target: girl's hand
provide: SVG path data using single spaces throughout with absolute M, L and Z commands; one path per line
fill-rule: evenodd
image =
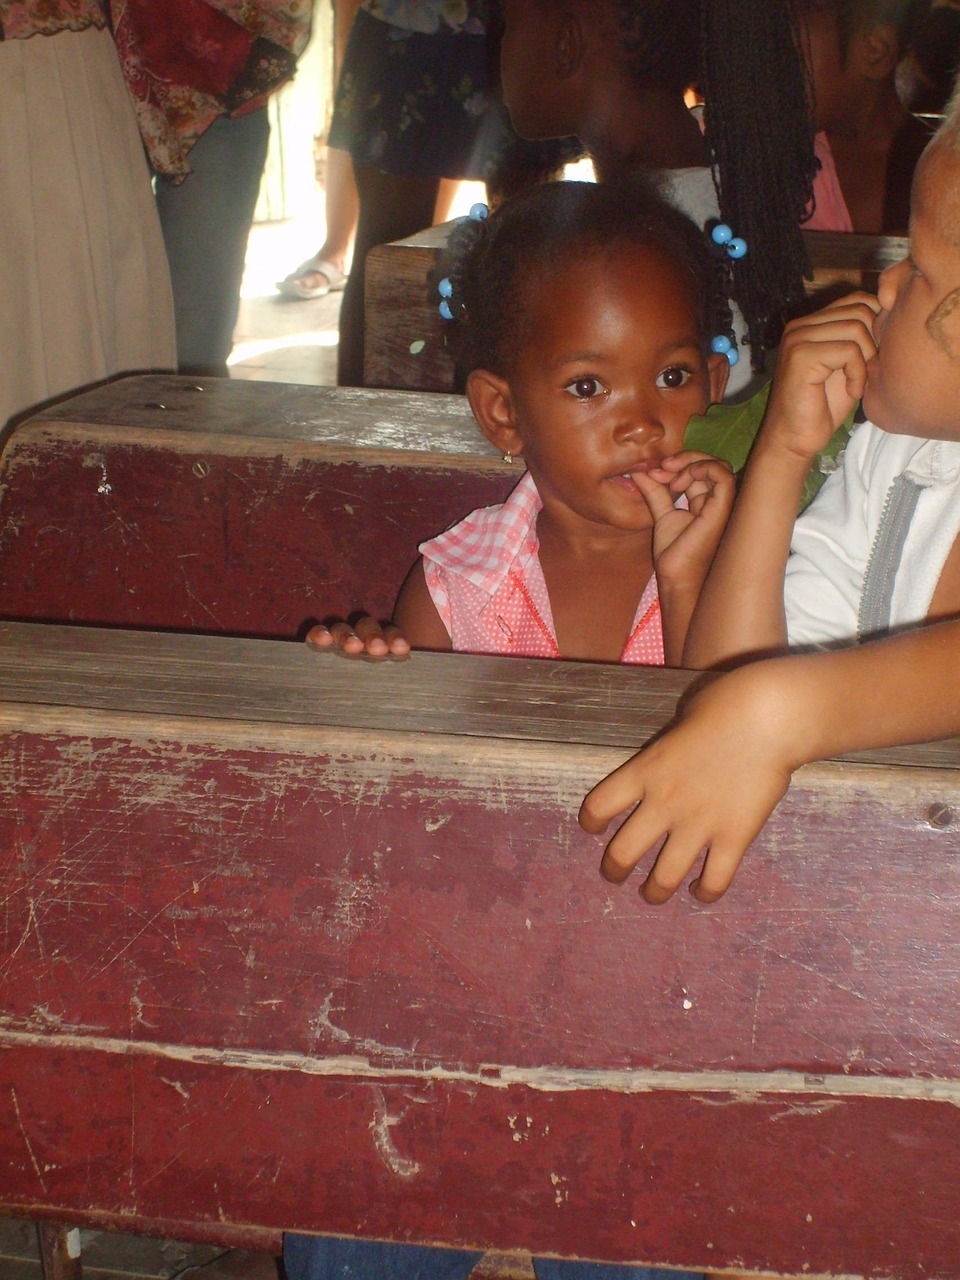
M 826 445 L 862 397 L 866 383 L 868 362 L 877 354 L 877 344 L 873 335 L 873 323 L 881 308 L 876 296 L 859 291 L 811 315 L 789 322 L 784 333 L 760 439 L 777 445 L 808 463 Z
M 687 585 L 698 592 L 708 572 L 731 511 L 735 494 L 735 475 L 727 462 L 705 454 L 687 451 L 662 459 L 659 467 L 636 475 L 635 479 L 654 518 L 653 555 L 655 569 L 660 584 Z M 673 504 L 680 495 L 686 495 L 687 510 L 678 508 Z
M 639 890 L 646 901 L 657 906 L 669 900 L 705 849 L 706 857 L 699 876 L 690 884 L 690 891 L 700 902 L 714 902 L 727 890 L 746 851 L 786 791 L 798 761 L 790 753 L 790 715 L 783 716 L 784 702 L 776 663 L 757 663 L 724 675 L 705 687 L 688 705 L 677 725 L 598 784 L 585 798 L 578 819 L 586 831 L 599 835 L 616 815 L 634 809 L 605 848 L 600 873 L 612 883 L 622 883 L 645 854 L 663 844 Z
M 394 624 L 382 624 L 367 614 L 354 615 L 353 623 L 341 620 L 314 626 L 306 635 L 306 643 L 312 647 L 336 653 L 348 658 L 378 661 L 407 659 L 410 653 L 410 644 Z

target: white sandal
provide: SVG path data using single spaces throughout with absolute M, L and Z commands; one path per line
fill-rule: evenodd
M 283 280 L 276 282 L 276 287 L 279 293 L 285 296 L 305 300 L 309 300 L 326 296 L 329 292 L 342 290 L 345 286 L 347 277 L 336 265 L 329 260 L 316 255 L 302 263 Z M 316 286 L 307 286 L 304 282 L 304 277 L 315 274 L 325 277 L 326 282 Z

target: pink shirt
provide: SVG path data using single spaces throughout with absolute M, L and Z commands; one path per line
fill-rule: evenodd
M 816 176 L 813 189 L 815 205 L 813 215 L 802 224 L 804 229 L 843 232 L 853 232 L 852 221 L 840 186 L 828 140 L 825 132 L 818 132 L 815 136 L 815 153 L 820 162 L 820 168 Z
M 428 591 L 451 638 L 454 651 L 533 657 L 560 658 L 549 598 L 539 559 L 535 520 L 542 506 L 533 478 L 526 474 L 503 504 L 478 509 L 446 532 L 420 546 Z M 663 666 L 664 656 L 661 614 L 655 574 L 644 588 L 620 662 Z

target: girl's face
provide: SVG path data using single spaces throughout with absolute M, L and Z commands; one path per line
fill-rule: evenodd
M 722 397 L 729 366 L 725 356 L 705 356 L 697 321 L 697 298 L 693 281 L 681 267 L 655 249 L 630 246 L 594 253 L 533 285 L 526 332 L 508 385 L 515 423 L 522 442 L 522 451 L 546 507 L 564 511 L 585 531 L 615 528 L 630 533 L 652 525 L 650 511 L 631 477 L 681 450 L 688 420 Z

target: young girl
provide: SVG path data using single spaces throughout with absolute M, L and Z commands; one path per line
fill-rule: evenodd
M 730 326 L 720 275 L 704 234 L 648 187 L 635 181 L 619 184 L 561 183 L 547 185 L 504 205 L 494 216 L 467 219 L 454 235 L 440 290 L 454 348 L 467 377 L 467 395 L 480 428 L 507 460 L 523 455 L 528 471 L 504 504 L 474 512 L 458 525 L 421 546 L 422 554 L 400 591 L 395 614 L 399 630 L 386 635 L 369 619 L 355 632 L 344 624 L 311 631 L 310 643 L 376 656 L 405 654 L 409 647 L 656 664 L 679 663 L 688 622 L 732 503 L 733 479 L 728 466 L 705 455 L 681 452 L 687 422 L 724 394 L 729 356 L 711 351 L 711 340 Z
M 515 128 L 524 137 L 539 138 L 576 134 L 592 154 L 601 182 L 634 168 L 657 172 L 666 196 L 699 225 L 717 215 L 750 245 L 746 258 L 729 260 L 728 285 L 740 308 L 755 370 L 761 369 L 765 350 L 776 343 L 791 305 L 802 301 L 806 258 L 799 226 L 810 208 L 816 166 L 811 99 L 800 31 L 792 0 L 525 0 L 505 0 L 501 67 L 504 95 Z M 694 83 L 706 98 L 705 133 L 684 103 L 684 92 Z M 738 389 L 749 373 L 750 360 L 735 368 L 730 389 Z

